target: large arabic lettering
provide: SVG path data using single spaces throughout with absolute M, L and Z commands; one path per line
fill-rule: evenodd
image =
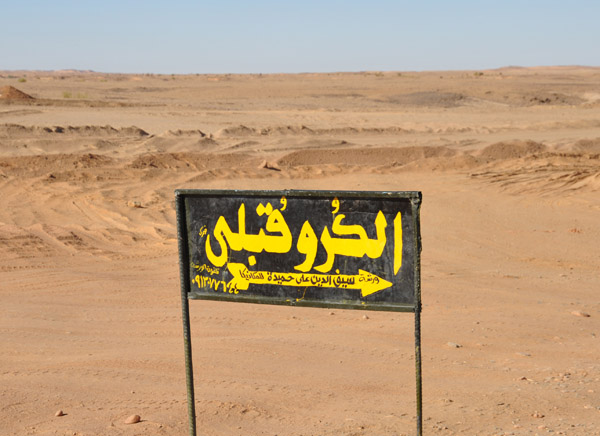
M 293 267 L 298 271 L 307 272 L 314 269 L 322 273 L 331 271 L 336 256 L 348 256 L 360 258 L 364 256 L 374 259 L 380 257 L 386 245 L 386 233 L 387 221 L 381 210 L 377 214 L 374 224 L 377 238 L 369 239 L 365 230 L 361 225 L 341 224 L 346 217 L 343 213 L 335 215 L 339 207 L 339 200 L 334 199 L 333 203 L 335 217 L 331 226 L 331 232 L 325 225 L 319 239 L 308 219 L 303 224 L 296 245 L 297 251 L 305 256 L 304 262 Z M 257 235 L 246 232 L 246 207 L 243 202 L 237 211 L 238 225 L 237 233 L 233 231 L 224 216 L 219 217 L 212 233 L 206 236 L 205 247 L 207 258 L 215 267 L 223 267 L 227 262 L 229 250 L 257 253 L 265 252 L 282 254 L 290 251 L 293 245 L 292 234 L 281 211 L 273 208 L 270 202 L 265 205 L 260 203 L 256 209 L 257 216 L 267 215 L 266 230 L 260 229 Z M 395 234 L 394 249 L 394 273 L 398 272 L 402 263 L 402 218 L 399 211 L 394 220 Z M 324 264 L 314 266 L 320 241 L 327 254 L 327 258 Z M 216 254 L 212 245 L 213 237 L 219 247 Z M 284 211 L 287 206 L 287 201 L 284 196 L 281 201 Z M 206 232 L 199 232 L 200 237 L 204 236 Z M 335 237 L 331 235 L 345 236 L 345 238 Z
M 234 233 L 224 217 L 220 216 L 215 226 L 213 234 L 220 247 L 221 255 L 215 255 L 212 249 L 210 235 L 207 236 L 205 247 L 208 259 L 217 267 L 221 267 L 225 265 L 228 257 L 228 246 L 231 250 L 238 251 L 244 250 L 250 252 L 259 253 L 263 251 L 274 253 L 286 253 L 291 249 L 292 243 L 292 235 L 280 211 L 273 209 L 269 202 L 266 207 L 260 203 L 256 211 L 258 216 L 267 215 L 266 230 L 271 233 L 279 233 L 280 236 L 266 234 L 262 228 L 258 234 L 246 234 L 245 204 L 242 203 L 238 211 L 238 233 Z

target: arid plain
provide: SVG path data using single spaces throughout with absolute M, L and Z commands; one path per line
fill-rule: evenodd
M 20 71 L 0 72 L 0 403 L 0 435 L 186 435 L 188 430 L 174 198 L 175 188 L 397 190 L 422 190 L 422 329 L 424 433 L 447 435 L 600 435 L 600 68 L 559 67 L 445 72 L 378 72 L 282 75 L 128 75 L 70 71 L 46 72 Z M 315 309 L 194 301 L 190 302 L 199 435 L 410 435 L 415 433 L 414 319 L 412 314 Z M 133 413 L 142 416 L 138 424 L 123 423 Z

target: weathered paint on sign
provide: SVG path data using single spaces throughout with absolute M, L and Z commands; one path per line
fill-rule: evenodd
M 419 211 L 421 196 L 420 192 L 336 192 L 314 191 L 221 191 L 177 190 L 179 215 L 186 222 L 181 224 L 182 260 L 187 266 L 187 280 L 188 298 L 208 299 L 275 304 L 365 309 L 414 311 L 419 301 L 419 254 L 420 248 L 419 225 Z

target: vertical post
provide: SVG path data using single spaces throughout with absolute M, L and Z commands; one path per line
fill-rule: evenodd
M 189 422 L 189 436 L 196 436 L 196 425 L 195 402 L 193 374 L 192 353 L 192 349 L 190 325 L 188 291 L 190 287 L 189 276 L 189 259 L 187 239 L 186 218 L 184 199 L 176 190 L 176 205 L 179 253 L 182 313 L 184 345 L 187 393 L 188 416 Z
M 196 426 L 195 403 L 192 356 L 192 348 L 190 331 L 189 310 L 189 303 L 186 295 L 185 300 L 182 299 L 182 309 L 183 323 L 184 341 L 186 376 L 188 413 L 189 425 L 189 436 L 196 436 Z
M 415 230 L 415 240 L 414 244 L 415 262 L 414 274 L 415 286 L 415 359 L 416 381 L 416 406 L 417 436 L 422 436 L 423 432 L 422 423 L 423 425 L 422 406 L 422 372 L 421 349 L 421 264 L 420 266 L 422 243 L 421 245 L 420 224 L 420 208 L 422 197 L 419 191 L 418 197 L 412 199 L 412 207 L 413 223 Z
M 417 436 L 422 436 L 422 424 L 423 420 L 422 413 L 422 398 L 421 355 L 420 320 L 420 306 L 415 309 L 415 354 L 416 376 L 416 401 L 417 413 L 416 417 L 417 425 Z

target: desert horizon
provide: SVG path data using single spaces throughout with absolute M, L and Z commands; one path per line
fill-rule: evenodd
M 511 67 L 481 70 L 244 74 L 130 74 L 72 70 L 48 71 L 0 70 L 0 291 L 2 298 L 0 333 L 4 353 L 0 363 L 0 435 L 185 435 L 188 430 L 174 190 L 179 189 L 280 189 L 378 191 L 421 191 L 423 410 L 425 435 L 600 435 L 599 300 L 600 66 Z M 413 314 L 190 301 L 198 435 L 409 435 L 415 433 L 414 322 Z M 125 423 L 132 414 L 142 417 L 136 424 Z

